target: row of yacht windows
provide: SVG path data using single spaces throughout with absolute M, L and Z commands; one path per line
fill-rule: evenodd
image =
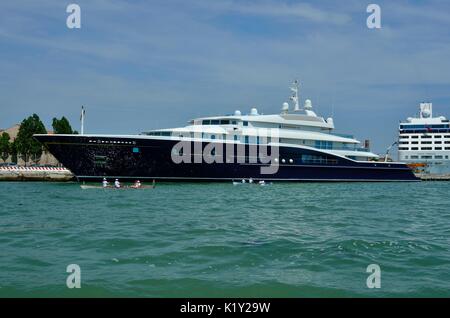
M 416 135 L 410 135 L 412 136 L 406 135 L 401 135 L 400 138 L 403 139 L 419 139 L 420 136 L 422 140 L 423 139 L 432 139 L 434 136 L 434 139 L 441 139 L 443 138 L 450 139 L 450 135 L 420 135 L 422 136 Z
M 273 123 L 273 124 L 264 123 L 264 126 L 260 126 L 263 128 L 269 128 L 290 129 L 299 130 L 318 131 L 322 131 L 320 127 L 312 127 L 308 126 L 308 127 L 296 125 L 280 124 Z M 204 125 L 237 125 L 239 121 L 233 120 L 202 120 L 201 124 Z M 250 126 L 248 121 L 242 121 L 242 126 L 246 127 Z M 252 123 L 252 127 L 258 128 L 260 124 L 256 123 Z M 353 138 L 353 136 L 345 136 L 349 138 Z
M 447 154 L 446 156 L 440 155 L 424 155 L 420 156 L 416 155 L 411 155 L 413 156 L 405 156 L 405 159 L 449 159 L 449 157 Z
M 237 123 L 237 121 L 235 120 L 202 120 L 202 125 L 231 125 L 229 124 L 236 125 Z M 248 126 L 248 122 L 245 121 L 244 124 L 244 126 Z
M 421 141 L 420 143 L 421 145 L 428 144 L 450 144 L 450 140 L 448 141 L 435 140 L 434 142 L 432 141 Z M 414 145 L 419 144 L 419 141 L 400 141 L 399 144 L 402 145 L 406 145 L 410 144 Z
M 418 125 L 400 125 L 400 129 L 434 129 L 445 128 L 449 128 L 449 124 L 432 124 L 430 125 L 420 124 Z
M 450 147 L 410 147 L 412 148 L 406 147 L 399 147 L 399 150 L 413 150 L 411 151 L 418 150 L 450 150 Z
M 117 144 L 132 145 L 136 144 L 136 141 L 132 141 L 114 140 L 89 140 L 89 143 L 104 144 Z
M 298 139 L 288 138 L 280 138 L 280 143 L 284 143 L 297 144 L 304 145 L 320 149 L 329 149 L 354 150 L 356 145 L 352 144 L 347 144 L 338 142 L 311 140 Z M 231 138 L 224 134 L 215 134 L 201 133 L 201 139 L 209 139 L 213 140 L 217 139 L 228 140 L 232 140 L 236 141 L 240 140 L 245 143 L 271 143 L 271 137 L 247 136 L 233 135 Z M 165 131 L 163 132 L 149 132 L 145 134 L 153 136 L 171 136 L 171 133 Z M 197 137 L 194 133 L 191 133 L 183 136 L 181 133 L 178 137 L 188 137 L 192 138 Z

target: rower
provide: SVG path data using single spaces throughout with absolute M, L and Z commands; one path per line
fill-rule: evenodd
M 106 178 L 103 178 L 102 184 L 103 188 L 109 187 L 108 186 L 109 184 Z
M 253 179 L 251 177 L 249 180 L 250 185 L 251 184 L 253 183 Z
M 120 188 L 121 186 L 121 185 L 118 179 L 116 179 L 114 184 L 115 188 Z
M 140 188 L 141 186 L 141 184 L 139 180 L 137 180 L 134 185 L 135 188 Z

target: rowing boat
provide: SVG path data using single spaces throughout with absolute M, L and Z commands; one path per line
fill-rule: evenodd
M 147 189 L 151 189 L 155 188 L 155 186 L 151 186 L 141 185 L 140 187 L 128 186 L 122 186 L 119 188 L 117 188 L 113 186 L 107 186 L 107 187 L 92 185 L 87 185 L 83 184 L 79 186 L 84 190 L 89 189 L 107 189 L 122 190 L 120 189 L 126 190 L 131 189 L 136 190 Z

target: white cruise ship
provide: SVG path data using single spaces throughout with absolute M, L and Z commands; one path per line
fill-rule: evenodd
M 436 174 L 450 174 L 450 125 L 449 120 L 442 116 L 433 117 L 432 103 L 421 103 L 418 117 L 409 117 L 406 122 L 401 122 L 399 126 L 399 138 L 398 145 L 399 161 L 405 162 L 418 167 L 425 173 Z

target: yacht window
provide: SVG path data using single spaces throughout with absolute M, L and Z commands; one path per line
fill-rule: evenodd
M 422 147 L 421 150 L 432 150 L 432 147 Z
M 230 120 L 221 120 L 220 123 L 222 125 L 229 125 L 230 124 Z
M 236 119 L 235 121 L 234 119 L 232 122 L 233 125 L 236 125 L 237 123 Z
M 420 157 L 422 158 L 420 159 L 432 159 L 432 156 L 430 155 L 425 155 Z
M 215 139 L 216 138 L 215 135 L 211 135 L 211 139 Z
M 210 125 L 211 123 L 211 121 L 209 120 L 203 120 L 202 123 L 202 125 Z
M 248 126 L 248 121 L 243 121 L 243 126 Z
M 301 160 L 303 163 L 318 164 L 336 164 L 338 163 L 337 159 L 326 156 L 316 155 L 303 155 L 301 156 Z
M 412 158 L 410 159 L 416 159 L 420 158 L 416 155 L 414 155 L 410 157 Z
M 442 144 L 442 141 L 435 141 L 435 144 Z
M 414 144 L 418 144 L 418 141 L 413 141 L 410 143 Z
M 246 144 L 250 143 L 249 142 L 249 136 L 245 136 L 245 138 L 244 139 Z
M 414 147 L 412 148 L 410 149 L 412 150 L 418 150 L 418 147 Z
M 411 136 L 411 138 L 416 139 L 418 139 L 418 136 Z
M 436 154 L 435 159 L 443 159 L 443 156 L 441 155 L 437 155 Z
M 442 136 L 440 135 L 436 135 L 433 137 L 438 138 L 442 138 Z
M 220 121 L 218 120 L 211 120 L 211 125 L 219 125 Z
M 332 146 L 332 142 L 328 141 L 315 141 L 315 147 L 319 149 L 330 149 L 334 148 Z
M 435 150 L 442 150 L 442 147 L 435 147 Z

